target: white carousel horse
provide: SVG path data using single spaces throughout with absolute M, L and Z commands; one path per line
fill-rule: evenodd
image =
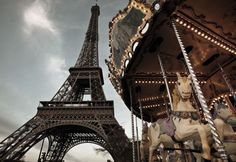
M 215 116 L 214 122 L 217 129 L 217 131 L 220 137 L 220 139 L 223 143 L 227 154 L 232 159 L 230 160 L 236 161 L 236 135 L 232 127 L 229 123 L 236 123 L 236 118 L 234 114 L 223 104 L 219 103 L 221 104 L 216 104 L 214 105 L 215 111 L 214 117 Z M 213 144 L 213 141 L 210 129 L 211 128 L 207 125 L 205 125 L 205 128 L 208 133 L 208 141 L 211 143 L 209 144 Z M 213 161 L 221 161 L 219 157 L 220 157 L 218 153 L 213 153 L 214 158 Z M 190 141 L 193 142 L 189 145 L 192 149 L 193 148 L 197 145 L 199 146 L 200 145 L 199 143 L 195 141 Z M 199 162 L 200 161 L 199 156 L 200 156 L 198 153 L 194 153 L 195 158 L 197 158 L 197 162 Z
M 226 152 L 233 161 L 236 161 L 236 134 L 233 129 L 231 125 L 228 123 L 236 123 L 236 119 L 235 115 L 231 112 L 229 108 L 227 108 L 224 104 L 220 103 L 221 104 L 215 104 L 215 115 L 216 119 L 214 121 L 215 124 L 221 141 L 222 141 L 225 147 Z M 207 128 L 209 132 L 210 132 L 209 128 Z
M 178 80 L 173 94 L 173 104 L 174 110 L 172 110 L 173 117 L 172 118 L 174 124 L 176 128 L 176 129 L 172 137 L 166 133 L 162 133 L 162 129 L 163 129 L 161 124 L 157 122 L 152 124 L 149 128 L 148 131 L 148 135 L 150 143 L 149 152 L 149 162 L 153 162 L 152 156 L 153 152 L 160 144 L 161 142 L 165 147 L 167 143 L 168 144 L 173 144 L 173 136 L 175 140 L 183 142 L 189 140 L 196 139 L 201 141 L 202 155 L 202 156 L 205 160 L 206 161 L 210 161 L 211 158 L 210 153 L 210 149 L 209 144 L 207 138 L 207 133 L 203 125 L 199 123 L 198 117 L 199 117 L 196 110 L 193 107 L 190 101 L 191 93 L 192 93 L 191 80 L 190 76 L 186 77 L 181 77 L 179 73 L 177 73 Z

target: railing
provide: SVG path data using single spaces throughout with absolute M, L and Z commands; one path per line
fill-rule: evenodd
M 40 101 L 39 108 L 44 107 L 97 107 L 95 108 L 101 107 L 105 107 L 103 108 L 109 107 L 113 107 L 113 101 L 87 101 L 77 102 L 71 101 L 73 102 L 67 101 L 60 102 L 56 101 Z

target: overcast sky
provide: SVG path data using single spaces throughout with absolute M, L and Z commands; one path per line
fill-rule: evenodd
M 68 69 L 74 65 L 82 46 L 91 14 L 90 10 L 91 6 L 95 4 L 95 0 L 0 0 L 0 111 L 0 140 L 2 140 L 26 122 L 36 114 L 39 101 L 47 101 L 51 99 L 60 87 L 69 74 Z M 115 114 L 118 121 L 125 129 L 129 137 L 131 136 L 130 123 L 130 113 L 114 89 L 107 77 L 108 71 L 104 61 L 109 56 L 108 39 L 108 24 L 115 15 L 128 4 L 128 0 L 100 0 L 98 3 L 101 13 L 99 19 L 99 49 L 100 65 L 102 68 L 105 81 L 104 89 L 107 99 L 115 101 Z M 108 157 L 97 156 L 92 149 L 98 146 L 85 144 L 72 149 L 66 157 L 68 162 L 76 161 L 81 162 L 91 161 L 98 162 L 104 162 Z M 38 148 L 36 146 L 27 154 L 26 159 L 31 162 L 36 161 L 38 154 Z

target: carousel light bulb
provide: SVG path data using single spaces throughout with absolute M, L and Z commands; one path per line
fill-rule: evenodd
M 188 24 L 184 23 L 183 26 L 186 26 Z
M 190 28 L 192 26 L 188 25 L 187 28 Z
M 208 37 L 206 34 L 204 38 L 207 39 Z
M 202 33 L 200 31 L 196 34 L 200 35 Z
M 193 31 L 196 33 L 199 31 L 196 29 Z
M 206 34 L 202 33 L 201 36 L 204 37 L 204 35 Z
M 183 24 L 183 21 L 182 20 L 178 23 Z
M 194 27 L 191 27 L 192 32 L 194 29 Z

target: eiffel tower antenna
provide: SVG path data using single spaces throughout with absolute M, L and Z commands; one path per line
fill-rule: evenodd
M 0 162 L 11 161 L 19 161 L 24 155 L 29 150 L 37 143 L 43 139 L 47 138 L 49 142 L 47 150 L 42 152 L 38 161 L 55 162 L 62 162 L 65 155 L 70 149 L 79 144 L 84 143 L 93 143 L 99 145 L 107 150 L 111 155 L 115 162 L 131 162 L 130 154 L 131 155 L 130 143 L 122 128 L 118 123 L 114 116 L 114 112 L 113 101 L 107 101 L 104 94 L 102 86 L 104 84 L 102 70 L 99 66 L 98 57 L 98 18 L 100 14 L 99 6 L 97 4 L 91 7 L 91 16 L 83 45 L 78 58 L 74 66 L 69 69 L 70 74 L 63 84 L 50 101 L 41 101 L 36 115 L 31 119 L 1 142 L 0 143 Z M 86 95 L 90 95 L 90 100 L 85 100 Z

